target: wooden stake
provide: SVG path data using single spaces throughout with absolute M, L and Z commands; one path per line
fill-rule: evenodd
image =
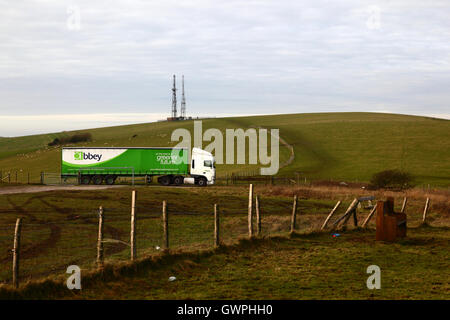
M 131 256 L 131 260 L 135 260 L 136 256 L 136 221 L 135 217 L 136 211 L 135 213 L 136 203 L 136 192 L 134 189 L 132 192 L 131 218 L 131 229 L 130 236 Z
M 249 238 L 252 238 L 253 236 L 253 210 L 252 212 L 253 206 L 253 186 L 254 185 L 250 184 L 249 189 L 248 212 L 248 234 Z
M 169 248 L 169 233 L 168 222 L 167 205 L 166 201 L 163 201 L 162 213 L 163 225 L 163 248 L 164 250 L 168 250 Z
M 401 213 L 405 213 L 405 211 L 407 203 L 407 197 L 404 197 L 403 204 L 402 203 Z
M 291 233 L 295 231 L 296 220 L 297 208 L 297 195 L 294 195 L 293 207 L 292 209 L 291 222 L 291 226 L 290 231 Z
M 219 218 L 218 205 L 216 204 L 214 204 L 214 243 L 215 247 L 219 247 L 220 245 L 220 225 Z
M 20 252 L 20 247 L 21 233 L 22 221 L 20 217 L 16 222 L 14 239 L 13 258 L 13 286 L 17 289 L 19 286 L 19 274 Z
M 335 206 L 331 211 L 324 222 L 321 228 L 322 231 L 326 226 L 330 219 L 334 214 L 338 207 L 340 206 L 341 202 L 342 201 L 338 201 Z
M 255 198 L 255 202 L 256 216 L 256 220 L 257 236 L 260 236 L 261 234 L 261 219 L 260 210 L 259 197 L 256 193 Z
M 103 208 L 101 205 L 99 208 L 99 220 L 98 233 L 97 252 L 97 263 L 98 267 L 102 267 L 103 265 L 104 259 L 104 255 L 103 236 Z
M 341 226 L 347 225 L 346 224 L 347 222 L 353 212 L 353 210 L 356 210 L 356 208 L 359 202 L 358 199 L 355 198 L 350 205 L 344 214 L 338 219 L 334 222 L 333 226 L 337 226 L 342 220 Z
M 346 215 L 344 219 L 341 223 L 340 227 L 342 228 L 346 226 L 348 222 L 349 218 L 350 220 L 351 215 L 353 215 L 356 213 L 354 212 L 356 209 L 356 208 L 354 209 Z
M 423 213 L 423 223 L 427 222 L 426 221 L 426 217 L 429 207 L 430 200 L 428 197 L 426 200 L 425 207 Z
M 357 210 L 355 207 L 355 210 L 353 212 L 353 216 L 354 226 L 356 227 L 358 225 L 357 214 Z
M 372 217 L 375 212 L 376 212 L 377 206 L 375 205 L 364 221 L 361 227 L 364 228 L 368 223 Z

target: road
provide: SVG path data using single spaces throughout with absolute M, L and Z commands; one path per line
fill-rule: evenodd
M 64 190 L 100 190 L 112 188 L 119 188 L 124 186 L 116 185 L 117 186 L 101 185 L 83 186 L 69 185 L 61 186 L 57 185 L 51 186 L 52 185 L 40 186 L 33 186 L 27 185 L 25 186 L 18 186 L 4 187 L 0 187 L 0 195 L 10 194 L 29 193 L 45 192 L 49 191 Z

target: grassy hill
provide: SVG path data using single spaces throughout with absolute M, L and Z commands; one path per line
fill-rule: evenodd
M 224 133 L 227 128 L 245 128 L 254 127 L 279 128 L 281 137 L 294 147 L 295 159 L 292 163 L 279 171 L 279 176 L 294 176 L 296 172 L 310 180 L 368 181 L 374 173 L 387 169 L 400 169 L 413 173 L 418 184 L 428 184 L 445 187 L 450 185 L 450 121 L 424 117 L 375 113 L 313 113 L 208 119 L 203 120 L 203 130 L 210 128 L 218 128 Z M 12 177 L 18 170 L 20 179 L 29 171 L 35 177 L 40 171 L 53 172 L 60 172 L 60 147 L 50 147 L 46 145 L 56 137 L 72 135 L 74 131 L 12 138 L 0 138 L 0 170 L 11 173 Z M 178 128 L 185 128 L 193 132 L 193 121 L 182 122 L 160 122 L 84 130 L 76 132 L 90 132 L 94 141 L 87 143 L 80 143 L 76 146 L 173 146 L 177 143 L 170 141 L 172 131 Z M 245 170 L 257 169 L 257 166 L 231 165 L 218 165 L 218 175 Z M 286 161 L 290 155 L 290 151 L 280 144 L 280 162 Z

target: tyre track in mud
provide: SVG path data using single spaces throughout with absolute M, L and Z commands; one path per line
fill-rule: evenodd
M 13 208 L 17 212 L 29 219 L 28 222 L 35 224 L 40 224 L 43 226 L 47 226 L 50 230 L 50 234 L 48 238 L 21 250 L 21 259 L 31 259 L 43 254 L 47 253 L 49 249 L 54 248 L 61 237 L 62 230 L 61 227 L 54 223 L 39 219 L 34 215 L 30 213 L 24 208 L 34 200 L 38 200 L 48 207 L 61 214 L 65 214 L 68 221 L 73 221 L 72 210 L 67 210 L 50 203 L 43 199 L 47 195 L 37 195 L 28 199 L 22 205 L 18 205 L 11 200 L 10 197 L 6 196 L 7 201 Z M 109 233 L 111 235 L 112 239 L 119 240 L 124 233 L 118 229 L 111 226 L 105 225 L 105 233 Z M 128 247 L 122 243 L 113 243 L 107 253 L 113 254 L 117 253 Z M 85 217 L 83 220 L 84 223 L 93 225 L 97 225 L 97 221 L 91 221 L 89 217 Z M 11 258 L 11 253 L 8 256 L 0 260 L 0 263 L 8 262 Z M 27 222 L 25 219 L 25 225 Z
M 20 206 L 16 204 L 7 196 L 7 202 L 14 208 L 13 209 L 31 220 L 28 220 L 34 224 L 44 224 L 48 226 L 50 230 L 50 234 L 48 238 L 29 247 L 21 249 L 21 259 L 29 259 L 37 256 L 41 254 L 46 253 L 49 249 L 54 247 L 61 236 L 61 228 L 55 224 L 47 223 L 44 221 L 37 218 L 32 214 L 31 214 L 22 207 L 31 202 L 35 197 L 28 199 L 25 203 Z M 8 256 L 0 261 L 0 263 L 5 263 L 12 258 Z
M 45 196 L 37 196 L 35 197 L 45 205 L 53 209 L 57 212 L 62 214 L 66 214 L 66 219 L 69 221 L 73 221 L 72 209 L 67 210 L 59 207 L 44 200 Z M 109 225 L 104 224 L 105 233 L 109 233 L 114 240 L 122 240 L 119 238 L 123 235 L 122 231 Z M 119 243 L 115 243 L 110 247 L 109 253 L 114 254 L 119 252 L 123 250 L 127 247 L 125 244 Z M 90 217 L 85 217 L 81 220 L 85 223 L 90 224 L 95 226 L 99 225 L 97 221 L 92 221 Z

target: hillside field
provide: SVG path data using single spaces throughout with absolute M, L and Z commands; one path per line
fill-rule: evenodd
M 279 171 L 278 175 L 292 177 L 297 173 L 302 179 L 313 180 L 328 180 L 352 182 L 368 182 L 374 173 L 388 169 L 399 169 L 407 171 L 415 176 L 417 184 L 444 187 L 450 186 L 450 121 L 446 120 L 414 116 L 376 113 L 312 113 L 310 114 L 296 114 L 207 119 L 203 120 L 203 131 L 209 128 L 218 128 L 224 133 L 226 129 L 258 127 L 271 128 L 279 128 L 281 137 L 294 148 L 295 158 L 293 162 Z M 13 182 L 18 171 L 18 182 L 24 182 L 30 172 L 32 182 L 37 182 L 41 171 L 56 173 L 60 171 L 61 148 L 46 146 L 56 137 L 72 135 L 73 131 L 11 138 L 0 138 L 0 169 L 4 177 L 10 172 Z M 74 146 L 128 147 L 147 146 L 174 146 L 176 142 L 170 142 L 171 134 L 176 128 L 185 128 L 193 132 L 193 121 L 161 122 L 82 130 L 76 132 L 90 132 L 94 141 L 87 143 L 79 143 Z M 250 171 L 256 169 L 257 165 L 217 165 L 217 173 L 219 177 L 234 172 Z M 280 163 L 286 161 L 290 155 L 290 151 L 280 143 Z M 210 142 L 203 142 L 205 146 Z

